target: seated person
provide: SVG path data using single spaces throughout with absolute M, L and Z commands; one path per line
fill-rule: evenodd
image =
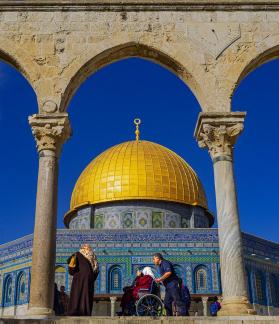
M 131 286 L 127 286 L 123 288 L 123 292 L 124 292 L 123 296 L 122 296 L 120 305 L 122 309 L 122 312 L 117 312 L 118 315 L 129 315 L 129 307 L 133 302 L 133 290 L 136 285 L 137 282 L 142 275 L 143 277 L 142 271 L 138 269 L 136 273 L 136 277 L 133 281 L 133 282 Z
M 138 300 L 138 293 L 140 289 L 150 289 L 153 281 L 155 277 L 150 267 L 145 267 L 142 271 L 138 270 L 137 269 L 136 277 L 131 286 L 125 287 L 123 288 L 124 293 L 122 297 L 120 305 L 122 309 L 122 312 L 117 314 L 120 315 L 131 315 L 131 310 L 134 306 L 135 305 L 135 301 Z
M 150 267 L 146 267 L 142 270 L 142 274 L 136 282 L 135 286 L 133 290 L 133 294 L 134 300 L 138 300 L 139 298 L 138 294 L 139 290 L 144 289 L 150 290 L 152 283 L 155 278 L 155 276 L 153 273 L 151 268 Z

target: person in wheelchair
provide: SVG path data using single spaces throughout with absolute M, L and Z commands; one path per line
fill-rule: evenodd
M 155 277 L 150 267 L 146 267 L 141 270 L 142 271 L 138 270 L 137 275 L 132 285 L 127 287 L 123 288 L 124 293 L 122 297 L 120 306 L 121 306 L 122 310 L 123 311 L 117 314 L 119 315 L 132 315 L 135 311 L 135 305 L 136 301 L 140 298 L 140 293 L 146 291 L 150 291 L 152 287 L 151 287 Z

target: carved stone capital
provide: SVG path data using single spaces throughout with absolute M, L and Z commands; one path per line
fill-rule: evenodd
M 232 149 L 237 137 L 243 129 L 243 124 L 239 123 L 234 124 L 236 125 L 230 126 L 224 124 L 216 126 L 212 126 L 211 124 L 204 124 L 199 134 L 200 138 L 198 142 L 199 147 L 203 148 L 207 147 L 212 159 L 215 160 L 220 157 L 225 157 L 226 155 L 227 159 L 232 159 Z
M 39 114 L 33 115 L 28 118 L 30 126 L 31 126 L 33 135 L 34 135 L 38 152 L 45 150 L 50 150 L 55 152 L 58 157 L 62 147 L 62 146 L 67 139 L 71 136 L 71 129 L 67 113 L 58 113 L 60 114 L 44 115 Z
M 233 147 L 235 143 L 237 138 L 242 131 L 244 126 L 243 127 L 244 118 L 246 114 L 245 112 L 235 112 L 231 113 L 200 113 L 195 131 L 195 136 L 198 142 L 199 147 L 203 148 L 207 147 L 214 163 L 221 160 L 232 160 L 233 152 Z
M 202 303 L 205 304 L 208 302 L 208 296 L 202 296 L 201 299 L 202 299 Z

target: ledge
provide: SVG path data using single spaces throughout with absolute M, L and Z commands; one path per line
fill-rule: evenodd
M 81 324 L 85 323 L 104 324 L 138 324 L 142 322 L 144 324 L 148 321 L 152 320 L 153 323 L 158 324 L 204 324 L 240 324 L 238 323 L 247 324 L 257 324 L 257 322 L 260 324 L 264 323 L 266 324 L 270 323 L 274 324 L 278 324 L 279 320 L 279 316 L 240 316 L 206 317 L 197 316 L 195 317 L 162 317 L 158 318 L 142 317 L 96 317 L 98 316 L 90 317 L 57 317 L 41 319 L 38 317 L 30 317 L 21 316 L 16 319 L 11 317 L 9 318 L 0 318 L 0 324 L 5 323 L 17 323 L 15 324 L 36 323 L 51 324 L 58 323 Z
M 23 10 L 38 11 L 56 11 L 60 10 L 77 11 L 159 11 L 272 11 L 274 10 L 279 11 L 279 0 L 226 0 L 156 0 L 83 0 L 18 0 L 0 0 L 0 11 L 19 11 Z

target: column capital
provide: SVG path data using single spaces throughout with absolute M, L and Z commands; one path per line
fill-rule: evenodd
M 57 157 L 64 143 L 71 135 L 71 128 L 67 113 L 57 113 L 49 115 L 37 114 L 29 116 L 28 120 L 30 125 L 32 129 L 32 132 L 35 138 L 37 149 L 39 153 L 44 150 L 50 150 L 55 152 Z
M 209 112 L 207 113 L 200 113 L 198 119 L 194 134 L 194 135 L 198 142 L 199 147 L 203 148 L 207 147 L 214 163 L 221 160 L 232 160 L 232 150 L 237 138 L 242 131 L 244 127 L 243 125 L 246 112 L 237 112 L 223 113 Z
M 202 299 L 202 303 L 207 303 L 208 302 L 208 298 L 210 297 L 207 296 L 202 296 L 201 299 Z
M 218 298 L 218 302 L 222 303 L 223 299 L 223 297 L 221 296 L 216 297 Z

